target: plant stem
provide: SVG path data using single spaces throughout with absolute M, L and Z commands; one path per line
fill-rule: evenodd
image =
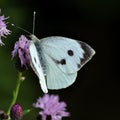
M 9 117 L 10 113 L 11 107 L 15 104 L 18 96 L 19 90 L 22 80 L 22 73 L 20 72 L 18 72 L 18 78 L 15 90 L 13 92 L 13 98 L 11 103 L 8 109 L 7 114 Z

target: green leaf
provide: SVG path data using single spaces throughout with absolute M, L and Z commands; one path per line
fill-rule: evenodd
M 23 111 L 23 115 L 25 115 L 32 111 L 34 109 L 27 109 Z

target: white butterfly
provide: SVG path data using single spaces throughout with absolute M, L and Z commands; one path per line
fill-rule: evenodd
M 30 49 L 29 47 L 30 52 L 31 62 L 31 66 L 38 77 L 39 78 L 39 82 L 44 93 L 48 93 L 48 89 L 60 89 L 65 88 L 69 86 L 74 83 L 75 79 L 76 79 L 78 70 L 80 70 L 82 66 L 90 60 L 95 53 L 95 51 L 87 44 L 83 42 L 68 38 L 64 37 L 55 36 L 51 37 L 47 37 L 39 40 L 36 36 L 32 35 L 31 36 L 32 41 L 30 43 Z

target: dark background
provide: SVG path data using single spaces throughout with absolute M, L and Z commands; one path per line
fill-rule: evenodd
M 120 3 L 116 0 L 53 0 L 48 0 L 30 1 L 26 0 L 22 1 L 8 0 L 0 0 L 0 7 L 3 15 L 11 17 L 7 21 L 9 22 L 8 26 L 12 33 L 7 39 L 4 39 L 6 46 L 0 47 L 0 109 L 7 110 L 12 97 L 12 91 L 15 87 L 17 76 L 17 71 L 14 65 L 15 61 L 11 61 L 11 52 L 13 49 L 14 44 L 18 39 L 21 34 L 27 34 L 11 26 L 10 24 L 13 23 L 31 32 L 32 32 L 32 27 L 33 11 L 36 11 L 36 22 L 35 35 L 39 38 L 56 35 L 63 36 L 83 41 L 89 44 L 95 49 L 96 53 L 92 60 L 88 63 L 78 72 L 78 76 L 76 81 L 73 85 L 68 88 L 63 90 L 53 91 L 49 91 L 49 93 L 54 94 L 60 94 L 60 100 L 66 102 L 68 106 L 67 109 L 70 112 L 71 116 L 67 118 L 62 118 L 65 120 L 120 120 L 120 79 L 118 75 L 120 65 L 119 60 L 119 40 L 120 24 L 119 26 L 120 18 Z M 34 73 L 31 69 L 30 69 L 23 73 L 26 77 L 26 79 L 23 84 L 22 84 L 17 102 L 21 103 L 24 109 L 31 107 L 33 102 L 35 102 L 38 97 L 43 95 L 40 88 L 38 83 L 38 79 Z M 35 120 L 36 115 L 38 111 L 33 111 L 27 115 L 22 119 L 26 120 Z

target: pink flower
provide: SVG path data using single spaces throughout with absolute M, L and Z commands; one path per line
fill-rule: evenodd
M 4 15 L 0 16 L 0 44 L 1 46 L 5 44 L 3 43 L 1 37 L 6 37 L 7 34 L 8 36 L 11 32 L 11 31 L 7 29 L 7 26 L 5 22 L 3 21 L 8 18 L 3 17 L 5 16 Z
M 16 42 L 14 46 L 14 50 L 12 52 L 12 57 L 15 57 L 17 54 L 19 58 L 21 63 L 21 67 L 25 66 L 27 69 L 27 66 L 30 66 L 30 56 L 29 51 L 30 41 L 23 35 L 21 35 L 19 39 L 20 40 Z
M 47 115 L 48 117 L 51 116 L 51 120 L 61 120 L 63 116 L 64 117 L 65 117 L 69 116 L 69 112 L 66 112 L 66 106 L 67 106 L 65 102 L 59 102 L 59 98 L 58 96 L 45 94 L 44 96 L 39 98 L 38 100 L 37 98 L 37 102 L 33 104 L 33 107 L 42 109 L 43 110 L 39 112 L 39 116 L 40 115 L 42 116 L 42 120 L 46 120 L 47 119 Z

